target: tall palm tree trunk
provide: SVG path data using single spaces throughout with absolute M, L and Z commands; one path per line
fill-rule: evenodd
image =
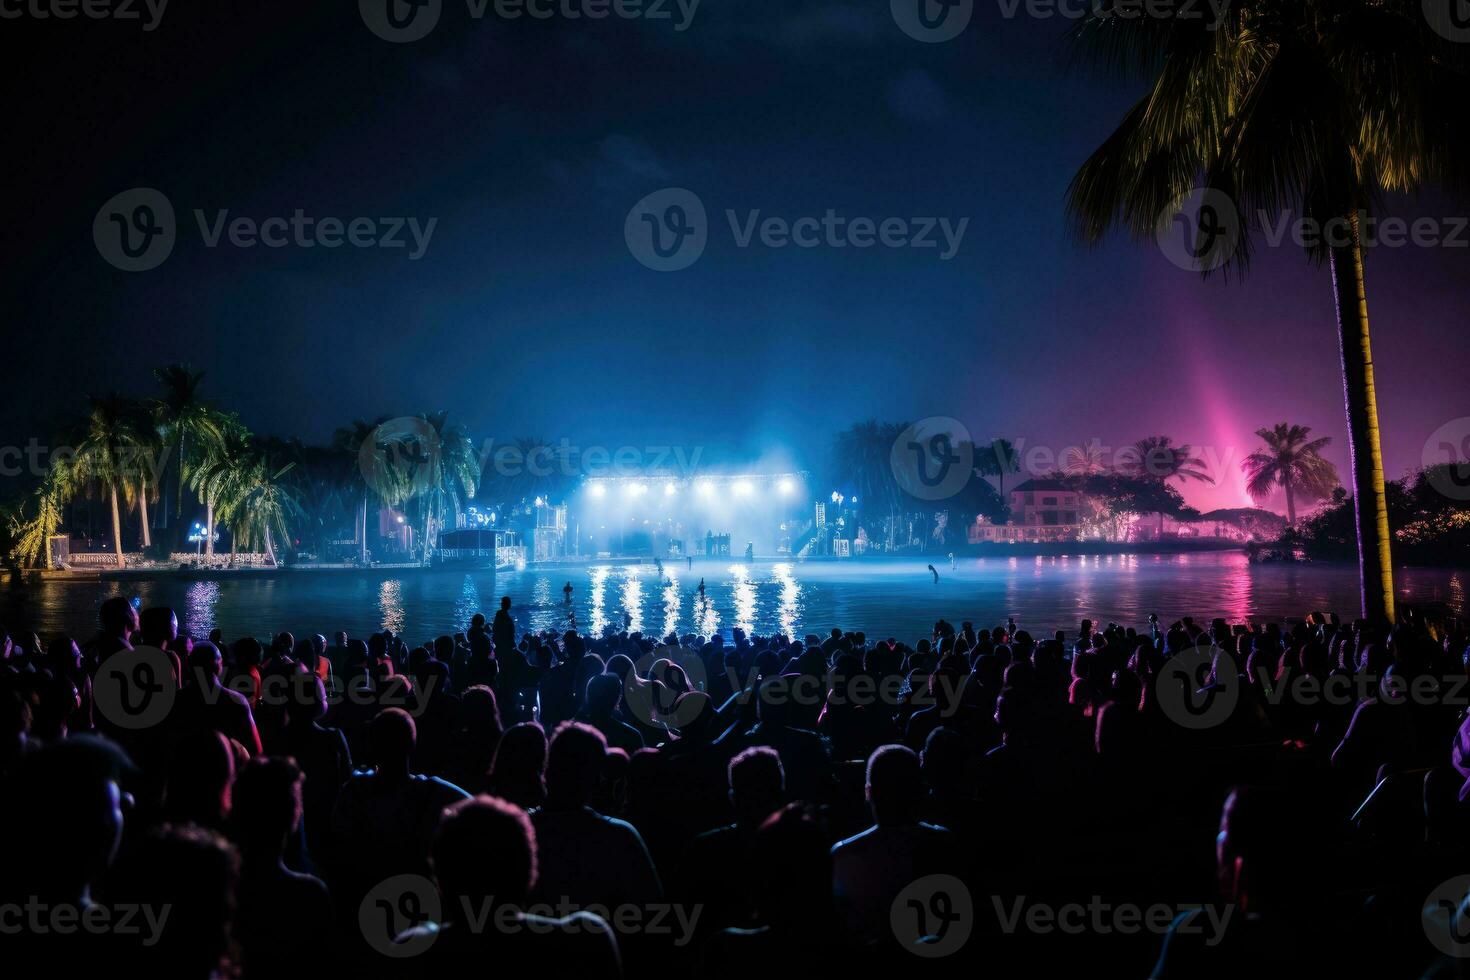
M 205 552 L 206 559 L 212 559 L 214 555 L 214 539 L 215 517 L 213 497 L 211 493 L 206 502 Z
M 151 548 L 151 535 L 147 500 L 148 486 L 146 477 L 140 479 L 139 496 L 139 507 L 142 545 L 145 551 Z
M 181 430 L 177 440 L 177 458 L 175 468 L 175 517 L 182 516 L 182 504 L 184 492 L 185 445 L 186 434 Z M 165 504 L 165 516 L 168 511 Z
M 125 568 L 125 561 L 121 541 L 121 522 L 117 489 L 114 485 L 110 490 L 111 518 L 117 568 Z
M 1349 246 L 1332 248 L 1330 261 L 1338 319 L 1353 486 L 1353 504 L 1359 549 L 1362 615 L 1367 620 L 1393 622 L 1395 613 L 1389 528 L 1371 348 L 1358 214 L 1355 209 L 1350 215 L 1351 242 Z
M 368 559 L 367 536 L 367 525 L 368 503 L 367 496 L 365 492 L 361 499 L 360 514 L 359 551 L 360 563 L 366 566 Z
M 1288 523 L 1288 527 L 1294 528 L 1296 525 L 1296 511 L 1294 501 L 1294 488 L 1289 473 L 1283 474 L 1282 484 L 1284 489 L 1286 500 Z

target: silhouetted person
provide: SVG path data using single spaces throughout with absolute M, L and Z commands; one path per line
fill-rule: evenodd
M 728 768 L 729 798 L 737 819 L 733 823 L 702 833 L 691 842 L 681 868 L 680 900 L 706 906 L 707 911 L 700 921 L 703 927 L 748 926 L 754 924 L 755 896 L 750 871 L 758 828 L 784 803 L 784 775 L 778 753 L 767 746 L 746 749 L 731 760 Z
M 412 773 L 410 765 L 415 739 L 414 722 L 405 710 L 388 707 L 369 724 L 368 757 L 373 769 L 354 772 L 341 789 L 332 818 L 331 866 L 340 880 L 348 883 L 348 892 L 337 897 L 349 908 L 354 908 L 367 888 L 395 874 L 426 874 L 429 845 L 443 807 L 468 796 L 462 789 L 440 778 Z
M 284 859 L 287 840 L 300 826 L 303 804 L 301 768 L 290 758 L 255 757 L 241 770 L 233 790 L 232 828 L 241 856 L 236 935 L 243 952 L 244 978 L 312 975 L 331 962 L 331 947 L 322 941 L 332 924 L 332 908 L 327 888 L 321 879 L 287 869 Z M 290 916 L 290 926 L 282 922 L 282 913 Z
M 547 977 L 617 980 L 622 974 L 617 941 L 606 921 L 582 910 L 559 919 L 522 912 L 538 878 L 538 846 L 531 823 L 522 809 L 497 798 L 482 795 L 447 807 L 432 845 L 431 857 L 442 910 L 442 923 L 429 922 L 405 932 L 397 941 L 408 950 L 425 944 L 425 951 L 399 960 L 411 976 L 430 977 L 501 975 L 525 968 Z
M 623 682 L 614 674 L 604 673 L 590 679 L 587 684 L 583 710 L 579 713 L 578 720 L 588 723 L 603 735 L 609 746 L 622 749 L 630 755 L 644 746 L 643 738 L 637 729 L 616 717 L 623 690 Z
M 866 795 L 875 825 L 835 845 L 832 850 L 834 897 L 848 935 L 860 941 L 891 935 L 890 906 L 908 884 L 929 874 L 952 871 L 954 837 L 948 830 L 920 822 L 924 791 L 919 757 L 907 747 L 889 745 L 876 750 L 867 766 Z
M 490 794 L 509 801 L 524 810 L 532 810 L 546 802 L 546 732 L 535 721 L 524 721 L 508 728 L 495 749 L 495 756 L 491 759 L 488 786 Z
M 23 906 L 29 901 L 76 909 L 78 917 L 95 903 L 94 889 L 116 857 L 124 828 L 124 779 L 133 773 L 133 764 L 126 754 L 105 739 L 79 734 L 40 748 L 21 758 L 4 786 L 0 831 L 10 850 L 0 871 L 0 904 Z M 12 919 L 0 933 L 0 961 L 39 976 L 42 965 L 100 972 L 108 968 L 116 947 L 107 936 L 86 931 L 69 935 L 14 929 Z
M 540 847 L 541 875 L 533 894 L 540 900 L 553 902 L 569 900 L 581 906 L 596 905 L 610 908 L 622 904 L 642 904 L 661 900 L 663 890 L 647 849 L 637 830 L 625 821 L 596 812 L 589 804 L 599 787 L 606 762 L 607 744 L 596 728 L 570 721 L 557 728 L 549 744 L 546 772 L 547 801 L 532 817 Z
M 174 710 L 177 725 L 183 732 L 215 731 L 237 742 L 252 755 L 262 752 L 262 745 L 249 701 L 245 696 L 221 683 L 222 661 L 220 652 L 212 643 L 200 642 L 190 653 L 185 685 L 179 693 Z
M 832 862 L 828 850 L 828 838 L 798 803 L 769 815 L 755 835 L 748 874 L 755 907 L 754 921 L 747 926 L 726 928 L 712 935 L 704 945 L 700 975 L 725 980 L 768 978 L 772 980 L 800 980 L 827 975 L 840 968 L 832 939 Z
M 510 651 L 516 648 L 516 632 L 514 620 L 510 613 L 511 605 L 511 600 L 509 596 L 503 596 L 500 601 L 500 608 L 495 615 L 492 628 L 493 642 L 497 654 Z

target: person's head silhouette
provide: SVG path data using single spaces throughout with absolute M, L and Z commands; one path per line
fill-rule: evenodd
M 785 785 L 784 771 L 778 752 L 766 746 L 757 746 L 745 750 L 734 757 L 728 766 L 729 791 L 730 799 L 740 821 L 751 826 L 757 826 L 782 805 Z
M 236 829 L 235 836 L 247 855 L 256 851 L 278 856 L 285 846 L 287 836 L 299 827 L 302 814 L 302 771 L 292 758 L 259 756 L 250 760 L 240 771 L 232 790 L 232 821 Z
M 392 707 L 381 711 L 369 724 L 368 733 L 369 749 L 373 763 L 379 776 L 391 777 L 408 775 L 410 759 L 417 740 L 416 727 L 412 717 L 402 708 Z
M 604 736 L 591 726 L 575 722 L 563 722 L 556 730 L 550 742 L 547 756 L 546 785 L 549 805 L 561 808 L 574 808 L 586 805 L 598 788 L 606 762 L 607 746 Z
M 909 748 L 899 745 L 884 745 L 871 754 L 867 769 L 866 794 L 876 823 L 882 826 L 904 825 L 916 822 L 923 791 L 922 772 L 919 757 Z
M 520 807 L 496 797 L 481 795 L 446 807 L 431 846 L 430 857 L 447 921 L 453 922 L 462 910 L 486 908 L 486 902 L 515 906 L 523 905 L 537 878 L 536 838 L 530 820 Z

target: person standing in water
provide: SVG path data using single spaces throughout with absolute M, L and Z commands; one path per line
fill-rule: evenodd
M 928 569 L 933 575 L 933 580 L 936 585 L 939 581 L 939 575 L 933 564 L 928 564 Z
M 564 586 L 563 590 L 564 596 L 564 600 L 566 604 L 571 604 L 572 601 L 573 587 L 569 580 Z

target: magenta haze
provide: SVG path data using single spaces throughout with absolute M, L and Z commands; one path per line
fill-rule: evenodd
M 625 610 L 644 633 L 729 631 L 737 625 L 763 633 L 783 629 L 802 635 L 839 626 L 907 640 L 928 635 L 936 618 L 996 626 L 1012 614 L 1026 629 L 1075 631 L 1080 617 L 1144 628 L 1150 611 L 1167 621 L 1180 616 L 1273 619 L 1302 616 L 1315 609 L 1336 611 L 1348 621 L 1357 615 L 1356 571 L 1351 565 L 1250 566 L 1241 552 L 1178 555 L 958 559 L 954 570 L 944 556 L 872 562 L 743 563 L 737 560 L 664 561 L 671 586 L 663 586 L 652 563 L 505 572 L 297 573 L 291 577 L 193 583 L 174 579 L 94 583 L 47 581 L 4 592 L 5 621 L 46 633 L 63 628 L 82 638 L 95 630 L 97 605 L 110 594 L 138 595 L 144 607 L 161 603 L 175 607 L 183 628 L 201 636 L 217 625 L 230 637 L 287 629 L 328 634 L 343 628 L 358 637 L 386 627 L 405 631 L 414 642 L 465 627 L 475 611 L 494 612 L 501 594 L 511 595 L 520 629 L 564 629 L 568 621 L 561 588 L 571 581 L 577 628 L 585 632 L 623 624 Z M 1415 568 L 1398 572 L 1401 600 L 1444 603 L 1463 615 L 1470 570 Z M 701 602 L 696 588 L 704 578 L 708 603 Z M 940 575 L 937 585 L 925 566 L 932 561 Z

